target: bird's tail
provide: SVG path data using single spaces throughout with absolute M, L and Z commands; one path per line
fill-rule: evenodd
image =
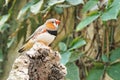
M 28 50 L 32 47 L 34 43 L 29 41 L 23 45 L 18 51 L 20 53 L 24 52 L 24 51 Z

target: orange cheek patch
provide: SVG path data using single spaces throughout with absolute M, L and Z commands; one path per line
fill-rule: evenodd
M 47 28 L 52 29 L 56 29 L 54 25 L 52 24 L 54 23 L 49 22 L 48 24 L 47 22 L 47 26 L 46 24 Z

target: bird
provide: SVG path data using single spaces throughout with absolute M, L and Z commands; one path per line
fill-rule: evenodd
M 40 42 L 46 45 L 47 46 L 48 46 L 53 42 L 57 35 L 57 31 L 60 23 L 60 20 L 53 18 L 46 20 L 46 22 L 42 25 L 37 28 L 31 36 L 27 39 L 25 44 L 17 51 L 20 53 L 21 53 L 28 50 L 32 48 L 32 47 L 35 43 L 36 42 Z

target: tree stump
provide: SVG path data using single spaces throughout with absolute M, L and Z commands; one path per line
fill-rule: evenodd
M 61 58 L 60 54 L 56 51 L 51 50 L 50 48 L 41 43 L 37 43 L 37 41 L 30 50 L 23 53 L 16 59 L 12 67 L 12 69 L 7 80 L 64 80 L 65 75 L 67 74 L 66 67 L 64 65 L 60 64 L 60 60 Z

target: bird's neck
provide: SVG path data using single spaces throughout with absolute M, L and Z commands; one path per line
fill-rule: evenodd
M 47 30 L 48 33 L 52 35 L 57 36 L 57 30 Z

